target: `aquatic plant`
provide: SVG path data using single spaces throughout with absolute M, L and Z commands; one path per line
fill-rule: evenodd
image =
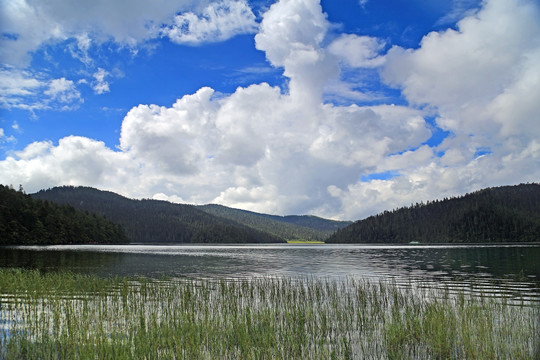
M 540 311 L 538 302 L 511 302 L 495 297 L 485 297 L 463 291 L 457 292 L 411 285 L 406 287 L 383 281 L 375 282 L 359 278 L 333 279 L 300 278 L 202 279 L 170 278 L 157 279 L 116 277 L 102 278 L 62 272 L 45 274 L 26 270 L 0 270 L 0 325 L 0 359 L 51 358 L 93 359 L 100 358 L 129 359 L 214 359 L 218 358 L 267 359 L 333 359 L 384 358 L 489 359 L 495 358 L 534 359 L 540 354 L 538 340 Z

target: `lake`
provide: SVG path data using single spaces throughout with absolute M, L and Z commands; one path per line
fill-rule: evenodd
M 540 301 L 540 245 L 437 245 L 287 245 L 202 245 L 156 246 L 151 245 L 10 247 L 0 248 L 0 267 L 34 269 L 41 271 L 2 271 L 0 282 L 0 358 L 206 358 L 292 358 L 412 358 L 468 358 L 483 359 L 508 358 L 539 359 L 540 345 L 538 341 Z M 76 276 L 63 270 L 81 274 L 93 274 L 98 276 Z M 138 276 L 125 279 L 114 275 Z
M 391 245 L 273 244 L 269 245 L 121 245 L 25 246 L 0 248 L 0 266 L 38 269 L 44 271 L 67 270 L 78 273 L 89 273 L 101 276 L 128 275 L 137 275 L 154 278 L 165 276 L 199 278 L 294 277 L 340 278 L 359 277 L 374 280 L 389 280 L 404 285 L 413 282 L 420 282 L 428 286 L 445 286 L 454 290 L 479 291 L 516 300 L 540 301 L 540 244 L 503 245 Z

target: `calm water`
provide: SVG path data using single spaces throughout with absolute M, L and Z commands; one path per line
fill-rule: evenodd
M 441 285 L 460 289 L 470 287 L 472 283 L 486 291 L 516 299 L 523 298 L 540 301 L 540 244 L 526 245 L 430 246 L 407 245 L 385 246 L 345 245 L 289 245 L 191 245 L 169 246 L 138 245 L 104 246 L 91 245 L 81 246 L 14 247 L 0 248 L 0 266 L 30 268 L 46 271 L 68 270 L 81 273 L 91 273 L 103 276 L 118 275 L 140 275 L 150 277 L 169 276 L 207 278 L 234 278 L 258 276 L 308 276 L 330 278 L 340 278 L 351 276 L 373 279 L 391 279 L 399 284 L 406 284 L 412 281 L 421 281 L 429 286 Z

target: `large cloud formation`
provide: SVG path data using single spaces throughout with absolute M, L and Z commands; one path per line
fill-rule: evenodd
M 34 143 L 0 163 L 0 182 L 24 185 L 28 191 L 61 184 L 88 185 L 113 190 L 132 197 L 151 197 L 196 203 L 218 202 L 226 205 L 273 213 L 309 213 L 336 218 L 355 219 L 413 202 L 460 194 L 483 187 L 540 180 L 540 102 L 540 13 L 532 1 L 488 0 L 478 12 L 461 20 L 456 28 L 426 35 L 417 50 L 394 47 L 385 56 L 383 40 L 345 33 L 328 44 L 327 37 L 330 25 L 317 0 L 283 0 L 271 6 L 264 16 L 255 39 L 257 48 L 265 52 L 269 63 L 282 69 L 289 82 L 287 91 L 263 83 L 239 88 L 230 95 L 219 94 L 207 87 L 179 99 L 170 107 L 139 105 L 130 110 L 123 120 L 119 149 L 110 149 L 102 142 L 82 137 L 65 137 L 56 145 L 49 142 Z M 400 89 L 411 105 L 343 106 L 323 102 L 328 83 L 339 81 L 341 66 L 356 68 L 379 68 L 385 82 Z M 424 116 L 436 114 L 436 125 L 451 134 L 438 146 L 427 145 L 433 129 Z

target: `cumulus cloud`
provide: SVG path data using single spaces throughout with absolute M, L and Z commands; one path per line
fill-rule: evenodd
M 530 1 L 512 1 L 490 0 L 478 12 L 459 21 L 456 30 L 451 29 L 426 35 L 417 50 L 395 47 L 388 53 L 383 75 L 386 81 L 400 88 L 405 97 L 413 104 L 432 108 L 438 112 L 437 125 L 453 134 L 438 147 L 445 154 L 427 167 L 421 167 L 407 175 L 412 184 L 416 184 L 413 193 L 425 193 L 425 199 L 432 194 L 459 193 L 487 186 L 529 181 L 539 181 L 540 158 L 537 150 L 540 131 L 538 124 L 539 103 L 534 99 L 540 98 L 540 15 L 537 3 Z M 478 156 L 479 149 L 489 149 L 488 155 Z M 380 183 L 390 187 L 394 182 L 389 181 Z
M 195 94 L 185 96 L 177 101 L 171 108 L 161 107 L 154 105 L 140 105 L 130 110 L 123 122 L 120 139 L 120 148 L 131 153 L 138 158 L 159 169 L 160 172 L 169 172 L 179 174 L 191 173 L 196 171 L 198 166 L 204 159 L 204 148 L 198 144 L 211 141 L 211 135 L 204 140 L 201 136 L 209 135 L 211 124 L 211 119 L 215 114 L 214 106 L 210 98 L 214 91 L 209 88 L 203 88 Z
M 457 195 L 483 187 L 539 180 L 540 176 L 540 149 L 538 120 L 540 91 L 538 7 L 527 1 L 489 0 L 476 14 L 459 21 L 457 29 L 427 34 L 417 49 L 392 48 L 383 61 L 380 57 L 382 41 L 353 35 L 340 36 L 327 47 L 326 37 L 330 26 L 317 0 L 291 0 L 275 3 L 263 17 L 255 43 L 273 66 L 281 68 L 290 81 L 286 90 L 263 83 L 239 88 L 230 95 L 217 94 L 207 86 L 192 94 L 183 96 L 170 106 L 140 105 L 132 108 L 123 119 L 119 148 L 113 151 L 100 141 L 70 136 L 57 142 L 36 142 L 0 162 L 0 182 L 24 185 L 29 191 L 60 184 L 89 185 L 111 190 L 133 197 L 150 197 L 195 203 L 213 202 L 271 213 L 308 213 L 346 219 L 358 219 L 383 210 L 441 197 Z M 400 89 L 411 105 L 342 106 L 322 101 L 326 85 L 339 77 L 340 66 L 372 68 L 379 67 L 386 82 Z M 435 147 L 427 144 L 433 130 L 424 118 L 435 113 L 437 125 L 452 134 Z M 36 88 L 59 89 L 68 84 L 60 80 L 54 87 L 30 82 L 24 87 L 5 87 L 4 93 L 31 92 Z
M 122 175 L 129 166 L 125 154 L 113 152 L 101 142 L 82 137 L 71 136 L 61 139 L 57 145 L 49 141 L 36 142 L 29 145 L 22 151 L 15 153 L 14 157 L 8 157 L 0 163 L 0 168 L 3 183 L 26 184 L 32 189 L 54 186 L 58 184 L 88 185 L 105 184 L 112 178 L 122 179 Z
M 140 105 L 132 109 L 124 118 L 120 139 L 120 149 L 116 152 L 106 148 L 103 143 L 84 138 L 74 137 L 63 138 L 56 146 L 49 142 L 36 143 L 2 162 L 2 172 L 18 178 L 1 179 L 10 183 L 21 183 L 31 190 L 39 183 L 41 187 L 57 184 L 88 184 L 121 192 L 130 196 L 148 196 L 152 194 L 167 194 L 169 198 L 198 203 L 217 202 L 254 210 L 281 213 L 306 212 L 325 205 L 327 212 L 336 211 L 340 204 L 326 191 L 329 184 L 346 190 L 348 184 L 356 182 L 363 173 L 377 170 L 383 158 L 414 143 L 425 141 L 430 132 L 417 111 L 401 107 L 340 107 L 320 104 L 318 108 L 313 109 L 293 101 L 290 96 L 281 94 L 280 89 L 261 84 L 239 89 L 228 97 L 215 97 L 212 89 L 204 88 L 192 95 L 186 95 L 170 107 Z
M 274 3 L 265 14 L 261 23 L 259 31 L 255 38 L 257 48 L 265 52 L 267 59 L 273 66 L 283 68 L 283 74 L 290 79 L 288 86 L 289 94 L 294 98 L 300 98 L 304 101 L 309 98 L 315 103 L 319 102 L 323 94 L 329 99 L 339 101 L 343 99 L 352 99 L 358 101 L 371 101 L 381 96 L 358 90 L 358 81 L 340 79 L 341 67 L 345 66 L 349 70 L 353 68 L 358 71 L 377 67 L 383 64 L 385 58 L 380 55 L 385 45 L 384 41 L 376 38 L 351 34 L 342 34 L 328 45 L 327 36 L 331 26 L 318 1 L 303 1 L 293 0 Z M 356 77 L 363 79 L 362 72 L 357 72 Z
M 388 53 L 384 76 L 388 82 L 399 87 L 410 102 L 417 104 L 425 104 L 436 108 L 439 114 L 437 122 L 440 127 L 459 136 L 467 136 L 481 147 L 501 147 L 495 154 L 512 151 L 510 144 L 516 142 L 525 147 L 540 136 L 538 124 L 538 99 L 540 94 L 540 14 L 535 2 L 491 0 L 474 16 L 466 17 L 458 23 L 458 29 L 431 33 L 425 36 L 418 50 L 394 48 Z
M 530 102 L 529 96 L 537 99 L 538 89 L 537 73 L 539 68 L 540 28 L 538 7 L 533 2 L 492 0 L 486 3 L 483 9 L 474 16 L 466 17 L 458 23 L 458 30 L 451 29 L 440 32 L 432 32 L 423 38 L 419 50 L 406 50 L 395 46 L 389 53 L 384 73 L 385 78 L 389 83 L 400 87 L 409 101 L 414 104 L 428 104 L 436 107 L 441 113 L 440 125 L 449 130 L 466 132 L 489 131 L 497 123 L 492 121 L 492 117 L 481 114 L 484 108 L 494 106 L 494 101 L 504 101 L 500 97 L 509 97 L 514 91 L 522 91 L 526 97 L 521 101 Z M 514 121 L 513 117 L 508 117 L 506 121 Z M 501 129 L 501 124 L 494 129 Z
M 292 0 L 274 3 L 265 14 L 261 23 L 259 32 L 255 37 L 257 49 L 264 51 L 269 62 L 274 66 L 284 68 L 283 74 L 290 78 L 289 90 L 292 97 L 307 97 L 318 102 L 326 82 L 337 77 L 339 73 L 339 68 L 336 60 L 326 51 L 321 46 L 330 25 L 318 1 L 308 1 Z
M 204 9 L 200 15 L 190 12 L 186 12 L 175 16 L 172 24 L 165 27 L 161 30 L 163 36 L 166 36 L 175 43 L 199 44 L 203 42 L 209 42 L 222 41 L 230 38 L 238 34 L 253 33 L 257 30 L 257 24 L 255 20 L 255 16 L 246 1 L 238 1 L 222 0 L 218 2 L 211 3 Z

